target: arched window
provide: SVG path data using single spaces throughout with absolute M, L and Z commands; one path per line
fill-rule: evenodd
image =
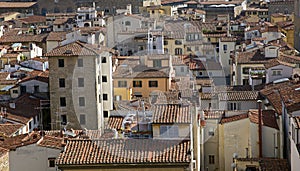
M 131 24 L 131 22 L 129 21 L 125 21 L 125 26 L 130 26 Z

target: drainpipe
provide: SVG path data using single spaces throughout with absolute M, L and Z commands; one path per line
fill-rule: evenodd
M 262 101 L 260 100 L 257 101 L 258 105 L 258 129 L 259 133 L 258 131 L 259 137 L 259 158 L 262 158 L 262 111 L 261 107 Z

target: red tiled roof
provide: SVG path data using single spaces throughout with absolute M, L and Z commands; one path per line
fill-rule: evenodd
M 50 32 L 47 38 L 47 41 L 62 41 L 66 39 L 66 36 L 67 32 Z
M 108 124 L 107 124 L 105 129 L 114 129 L 119 130 L 121 129 L 124 117 L 122 116 L 110 116 L 108 120 Z
M 24 126 L 20 124 L 0 124 L 0 134 L 4 135 L 2 136 L 7 136 L 9 137 L 13 135 L 15 133 L 22 127 Z
M 44 55 L 48 57 L 52 57 L 65 56 L 63 57 L 72 56 L 93 56 L 97 55 L 100 51 L 99 47 L 98 49 L 89 47 L 87 44 L 77 41 L 75 42 L 61 46 L 55 48 L 49 52 L 48 52 Z
M 207 119 L 217 119 L 221 118 L 225 111 L 221 110 L 205 110 L 204 113 L 204 118 Z
M 46 22 L 46 17 L 44 16 L 32 15 L 34 16 L 30 16 L 23 18 L 19 18 L 18 20 L 22 21 L 22 22 L 30 24 L 33 23 L 41 23 Z
M 63 24 L 67 22 L 69 18 L 65 17 L 63 18 L 56 18 L 54 22 L 52 23 L 55 25 L 59 25 Z
M 266 69 L 272 68 L 272 67 L 280 65 L 288 66 L 289 67 L 293 67 L 294 69 L 295 65 L 295 64 L 284 62 L 276 58 L 277 59 L 268 60 L 264 65 Z
M 31 7 L 37 3 L 38 2 L 0 2 L 0 8 L 27 8 Z
M 63 148 L 63 138 L 58 137 L 48 136 L 47 135 L 43 137 L 38 141 L 37 145 L 44 147 L 59 149 L 61 149 L 62 146 Z
M 23 134 L 12 137 L 3 137 L 3 141 L 0 141 L 0 147 L 12 150 L 16 149 L 16 148 L 32 144 L 36 143 L 41 138 L 38 132 L 33 132 L 29 134 Z
M 257 100 L 258 96 L 258 91 L 230 91 L 226 92 L 222 92 L 218 93 L 219 99 L 225 101 L 244 101 L 253 100 Z
M 5 35 L 0 38 L 0 43 L 13 43 L 17 42 L 21 43 L 28 42 L 43 42 L 45 41 L 47 36 L 49 35 L 47 34 L 39 34 L 35 35 L 27 34 L 14 35 L 10 35 L 4 34 Z
M 266 58 L 265 57 L 263 53 L 262 55 L 260 50 L 255 50 L 257 51 L 249 52 L 240 52 L 237 58 L 237 63 L 240 64 L 263 64 L 267 62 Z
M 167 140 L 145 139 L 108 139 L 106 140 L 74 140 L 68 141 L 63 153 L 61 153 L 56 162 L 59 166 L 62 165 L 76 165 L 80 164 L 82 166 L 86 165 L 107 164 L 143 164 L 150 163 L 148 164 L 163 163 L 186 163 L 190 162 L 190 158 L 188 152 L 190 149 L 190 140 Z
M 258 124 L 258 110 L 249 110 L 247 113 L 236 115 L 228 117 L 223 117 L 220 122 L 222 124 L 227 123 L 244 119 L 249 118 L 250 122 L 257 124 Z M 262 125 L 265 126 L 276 129 L 279 129 L 279 126 L 278 126 L 275 114 L 275 111 L 271 110 L 263 110 L 262 113 Z
M 289 164 L 287 160 L 288 159 L 262 159 L 259 161 L 260 165 L 260 170 L 267 171 L 287 171 L 291 170 L 289 168 Z
M 156 104 L 155 106 L 154 104 L 153 123 L 170 123 L 168 124 L 177 123 L 190 123 L 191 121 L 190 105 L 172 104 Z

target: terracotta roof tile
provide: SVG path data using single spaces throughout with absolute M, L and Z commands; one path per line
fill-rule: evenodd
M 240 64 L 263 64 L 267 62 L 266 58 L 265 58 L 264 54 L 261 54 L 260 50 L 255 50 L 257 51 L 249 52 L 240 52 L 237 58 L 237 63 Z
M 240 101 L 257 100 L 258 98 L 258 91 L 229 91 L 227 92 L 222 92 L 218 93 L 219 99 L 225 101 Z
M 87 44 L 77 41 L 75 42 L 61 46 L 55 48 L 49 52 L 44 55 L 48 57 L 52 57 L 65 56 L 63 57 L 72 56 L 94 56 L 100 53 L 100 49 L 97 47 L 91 47 Z
M 151 122 L 156 123 L 190 123 L 191 121 L 190 105 L 173 104 L 156 104 L 154 106 L 153 121 Z
M 47 34 L 39 34 L 35 35 L 27 34 L 14 35 L 10 35 L 4 34 L 5 35 L 0 38 L 0 43 L 13 43 L 17 42 L 21 43 L 26 42 L 43 42 L 45 41 L 47 36 L 49 35 Z
M 49 41 L 62 41 L 66 39 L 66 36 L 67 32 L 50 32 L 46 40 Z
M 25 125 L 19 124 L 0 124 L 0 134 L 4 136 L 10 137 L 11 136 L 19 130 L 20 128 L 24 126 Z
M 69 18 L 65 17 L 63 18 L 56 18 L 54 22 L 52 23 L 55 25 L 59 25 L 63 24 L 67 22 Z
M 105 129 L 114 129 L 119 130 L 121 129 L 124 117 L 122 116 L 110 116 L 108 120 L 108 124 L 107 124 Z
M 27 8 L 31 7 L 37 3 L 38 2 L 0 2 L 0 8 Z
M 32 15 L 34 16 L 30 16 L 23 18 L 22 18 L 17 19 L 23 22 L 28 24 L 35 23 L 41 23 L 46 22 L 46 17 L 44 16 Z
M 276 58 L 277 59 L 268 60 L 264 65 L 266 69 L 267 69 L 271 68 L 275 66 L 282 65 L 290 67 L 294 67 L 293 68 L 297 65 L 290 63 L 284 62 Z
M 190 149 L 190 140 L 184 140 L 183 141 L 177 140 L 167 140 L 145 139 L 107 139 L 105 140 L 72 140 L 68 141 L 66 146 L 64 152 L 60 154 L 56 162 L 59 165 L 73 165 L 110 164 L 138 164 L 153 163 L 151 164 L 160 163 L 186 163 L 190 162 L 189 154 L 187 154 Z
M 259 161 L 260 165 L 260 169 L 266 171 L 287 171 L 291 170 L 289 168 L 289 164 L 287 160 L 288 159 L 262 159 Z
M 221 118 L 225 111 L 221 110 L 205 110 L 204 113 L 204 118 L 207 119 L 217 119 Z
M 227 123 L 244 119 L 249 118 L 250 122 L 257 124 L 258 124 L 258 110 L 250 110 L 246 113 L 232 116 L 227 117 L 223 115 L 222 119 L 220 121 L 221 124 Z M 273 110 L 263 110 L 262 113 L 262 125 L 265 126 L 276 129 L 279 129 L 276 118 L 275 113 Z
M 47 136 L 43 136 L 37 143 L 37 145 L 44 147 L 59 149 L 61 149 L 62 146 L 63 148 L 63 138 L 57 137 L 49 136 L 45 135 Z
M 29 134 L 23 134 L 12 137 L 3 137 L 3 141 L 0 141 L 0 147 L 12 150 L 16 149 L 16 148 L 32 144 L 36 143 L 41 137 L 38 132 L 33 132 Z

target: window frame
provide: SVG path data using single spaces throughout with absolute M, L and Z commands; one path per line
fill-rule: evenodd
M 133 87 L 137 88 L 141 88 L 142 86 L 142 81 L 140 80 L 133 80 Z M 137 85 L 137 83 L 138 83 L 138 84 Z
M 149 80 L 148 83 L 148 87 L 151 88 L 157 88 L 158 86 L 158 81 L 156 80 Z
M 64 59 L 59 58 L 58 61 L 58 67 L 61 68 L 65 66 L 65 64 L 63 63 L 65 63 L 64 60 Z

